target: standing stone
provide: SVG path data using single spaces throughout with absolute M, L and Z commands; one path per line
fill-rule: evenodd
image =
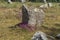
M 8 0 L 8 3 L 12 4 L 12 1 L 10 0 Z
M 35 14 L 34 9 L 33 9 L 31 10 L 30 10 L 29 14 L 29 18 L 28 25 L 33 26 L 37 25 L 36 24 L 36 12 Z
M 28 11 L 24 5 L 22 7 L 22 23 L 24 23 L 28 24 L 29 18 L 29 16 Z
M 39 31 L 37 32 L 33 35 L 32 40 L 48 40 L 47 35 L 43 32 Z
M 44 11 L 42 9 L 38 9 L 40 10 L 37 12 L 37 18 L 36 22 L 37 20 L 37 25 L 40 26 L 42 25 L 43 21 L 44 21 L 45 15 Z
M 21 0 L 22 3 L 26 2 L 26 0 Z
M 36 8 L 32 9 L 29 13 L 29 20 L 28 24 L 32 26 L 40 25 L 40 27 L 44 19 L 45 15 L 43 14 L 45 14 L 43 10 L 41 9 Z
M 44 0 L 44 3 L 48 3 L 46 2 L 48 1 Z
M 25 4 L 23 4 L 22 7 L 22 22 L 19 24 L 17 24 L 21 27 L 26 29 L 30 31 L 33 31 L 32 25 L 30 25 L 32 26 L 28 25 L 30 19 L 29 16 L 30 18 L 29 13 L 30 15 L 29 10 Z
M 48 6 L 51 7 L 53 6 L 52 3 L 48 3 Z
M 37 25 L 41 26 L 42 23 L 44 19 L 45 15 L 43 14 L 45 14 L 43 10 L 42 9 L 34 8 L 28 9 L 28 7 L 27 6 L 23 4 L 22 9 L 22 20 L 21 27 L 24 27 L 29 29 L 34 30 L 36 26 Z

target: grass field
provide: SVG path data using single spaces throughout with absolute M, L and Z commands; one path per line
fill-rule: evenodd
M 21 15 L 19 15 L 19 14 L 21 10 L 21 3 L 17 2 L 13 2 L 13 4 L 9 4 L 6 2 L 0 2 L 0 40 L 31 40 L 32 35 L 33 37 L 34 32 L 35 32 L 37 31 L 31 32 L 30 32 L 27 30 L 19 28 L 20 27 L 14 28 L 10 28 L 10 27 L 15 25 L 16 24 L 20 23 L 21 21 Z M 39 30 L 44 32 L 49 35 L 55 36 L 56 34 L 60 33 L 60 6 L 58 4 L 60 3 L 53 3 L 53 7 L 51 8 L 49 8 L 45 10 L 46 16 L 44 20 L 45 20 L 42 26 L 42 28 L 41 26 Z M 29 6 L 32 5 L 37 7 L 41 4 L 43 3 L 25 3 Z

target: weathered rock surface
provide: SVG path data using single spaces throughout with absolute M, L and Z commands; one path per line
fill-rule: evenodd
M 29 18 L 28 10 L 27 9 L 25 5 L 23 5 L 22 8 L 22 23 L 24 23 L 28 24 Z
M 26 0 L 21 0 L 22 3 L 26 2 Z
M 12 1 L 10 0 L 8 0 L 8 3 L 12 4 Z
M 36 25 L 41 26 L 42 23 L 45 17 L 45 14 L 43 10 L 42 9 L 34 8 L 29 9 L 25 4 L 23 4 L 22 9 L 22 25 L 28 25 L 26 27 L 30 26 L 28 27 L 31 28 L 29 27 L 34 28 Z
M 57 34 L 56 37 L 56 39 L 60 39 L 60 34 Z
M 39 31 L 37 32 L 33 35 L 32 40 L 48 40 L 48 39 L 46 35 L 44 32 Z

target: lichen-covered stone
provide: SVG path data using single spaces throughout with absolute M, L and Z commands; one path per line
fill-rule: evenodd
M 41 25 L 43 22 L 45 15 L 44 11 L 42 9 L 34 8 L 29 9 L 26 5 L 23 4 L 22 9 L 22 24 L 24 24 L 29 25 L 27 27 L 31 28 L 29 27 L 33 28 L 37 25 L 40 26 L 41 26 Z
M 36 8 L 32 9 L 29 13 L 28 11 L 29 15 L 29 20 L 28 24 L 35 26 L 36 25 L 40 25 L 40 27 L 45 17 L 45 14 L 43 10 L 41 9 Z

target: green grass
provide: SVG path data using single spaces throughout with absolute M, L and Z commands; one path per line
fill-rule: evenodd
M 34 32 L 35 32 L 37 31 L 31 32 L 30 32 L 27 30 L 19 28 L 20 27 L 14 28 L 8 28 L 11 26 L 15 26 L 13 25 L 17 24 L 21 22 L 21 16 L 20 18 L 19 13 L 21 10 L 21 5 L 22 7 L 21 3 L 17 2 L 12 3 L 14 4 L 9 4 L 6 2 L 0 2 L 0 40 L 31 40 L 32 35 L 33 37 Z M 56 4 L 59 4 L 57 3 L 52 3 L 55 5 L 53 7 L 45 10 L 46 14 L 45 20 L 42 26 L 42 28 L 41 26 L 39 30 L 44 32 L 48 34 L 49 35 L 55 36 L 57 33 L 60 33 L 60 6 Z M 32 5 L 37 7 L 42 4 L 44 3 L 33 3 L 29 2 L 25 4 L 29 5 L 27 6 L 31 6 Z M 56 5 L 57 5 L 57 6 L 56 7 Z

